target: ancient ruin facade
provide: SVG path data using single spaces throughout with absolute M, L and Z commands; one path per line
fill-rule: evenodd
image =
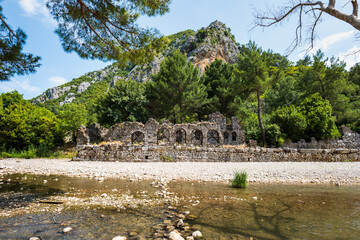
M 225 117 L 219 113 L 214 113 L 209 116 L 209 121 L 203 122 L 180 124 L 173 124 L 167 121 L 160 124 L 151 118 L 144 124 L 136 122 L 126 122 L 113 125 L 110 129 L 106 129 L 95 123 L 89 126 L 89 128 L 79 127 L 78 134 L 77 145 L 86 145 L 104 142 L 120 142 L 126 145 L 141 145 L 145 146 L 154 145 L 163 145 L 172 146 L 176 145 L 197 146 L 241 145 L 245 143 L 245 134 L 241 127 L 239 120 L 234 116 L 231 120 L 231 124 L 227 125 Z
M 346 127 L 341 128 L 342 139 L 317 141 L 313 138 L 311 142 L 300 141 L 296 143 L 287 143 L 281 148 L 264 148 L 256 146 L 256 141 L 249 141 L 248 146 L 245 142 L 245 134 L 237 118 L 233 117 L 228 125 L 225 117 L 219 113 L 209 115 L 209 121 L 203 122 L 180 124 L 173 124 L 167 121 L 160 124 L 153 119 L 149 119 L 145 124 L 133 122 L 126 122 L 114 125 L 108 129 L 102 127 L 96 123 L 87 128 L 83 127 L 78 128 L 77 149 L 77 156 L 72 160 L 83 161 L 111 161 L 134 162 L 165 161 L 235 162 L 304 161 L 322 161 L 326 162 L 341 161 L 360 161 L 360 135 Z

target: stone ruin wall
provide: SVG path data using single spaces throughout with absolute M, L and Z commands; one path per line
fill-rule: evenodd
M 187 124 L 173 124 L 168 121 L 161 124 L 150 118 L 145 124 L 140 123 L 128 122 L 114 125 L 109 129 L 102 128 L 99 124 L 93 124 L 88 128 L 80 127 L 78 131 L 77 148 L 79 154 L 72 160 L 85 161 L 102 161 L 143 162 L 156 161 L 171 162 L 176 161 L 221 162 L 273 162 L 288 161 L 301 162 L 318 161 L 327 162 L 360 161 L 360 135 L 346 127 L 341 128 L 342 139 L 338 140 L 317 141 L 313 139 L 308 143 L 302 140 L 297 143 L 287 143 L 281 148 L 261 148 L 256 146 L 256 141 L 250 141 L 249 146 L 245 144 L 245 135 L 238 120 L 234 116 L 231 120 L 231 124 L 227 125 L 225 117 L 217 112 L 209 116 L 210 121 Z
M 214 113 L 209 116 L 210 121 L 184 124 L 173 124 L 167 120 L 161 124 L 150 118 L 145 124 L 134 122 L 126 122 L 113 125 L 110 129 L 106 129 L 95 123 L 86 128 L 82 126 L 78 129 L 77 146 L 95 144 L 103 142 L 118 142 L 125 145 L 163 145 L 172 146 L 176 145 L 199 146 L 237 145 L 245 144 L 245 135 L 237 118 L 233 117 L 229 125 L 226 124 L 226 119 L 221 113 Z
M 314 138 L 311 138 L 311 142 L 307 142 L 303 139 L 296 143 L 284 143 L 283 147 L 285 148 L 306 149 L 344 149 L 342 148 L 351 149 L 359 149 L 360 147 L 360 134 L 352 130 L 345 126 L 342 126 L 340 130 L 341 135 L 341 139 L 333 140 L 334 139 L 328 140 L 322 140 L 318 141 Z

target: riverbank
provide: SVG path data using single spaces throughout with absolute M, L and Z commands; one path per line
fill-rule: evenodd
M 4 159 L 0 161 L 0 175 L 19 173 L 25 173 L 43 175 L 61 175 L 73 177 L 81 177 L 94 178 L 101 180 L 108 178 L 130 179 L 131 180 L 153 179 L 197 181 L 228 182 L 232 179 L 235 171 L 247 171 L 249 182 L 264 183 L 284 183 L 288 184 L 309 183 L 319 183 L 360 184 L 360 162 L 251 162 L 218 162 L 214 163 L 206 162 L 151 162 L 147 163 L 119 162 L 75 162 L 68 159 Z

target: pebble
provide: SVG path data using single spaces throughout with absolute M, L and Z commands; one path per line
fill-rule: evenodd
M 113 238 L 111 239 L 113 240 L 127 240 L 127 238 L 123 236 L 117 236 Z
M 174 225 L 178 228 L 182 228 L 184 225 L 184 223 L 182 219 L 179 219 L 175 221 Z
M 200 231 L 196 231 L 192 233 L 192 237 L 196 239 L 199 238 L 203 237 L 201 232 Z
M 185 240 L 178 232 L 174 230 L 175 231 L 170 232 L 169 236 L 168 237 L 169 240 Z
M 67 227 L 62 230 L 63 233 L 67 233 L 73 230 L 71 227 Z
M 253 200 L 257 200 L 259 199 L 255 196 L 256 197 L 252 197 Z
M 333 178 L 340 183 L 360 183 L 359 174 L 360 176 L 360 162 L 347 163 L 339 162 L 332 163 L 328 162 L 265 162 L 252 162 L 250 167 L 247 163 L 226 163 L 218 162 L 214 163 L 202 162 L 184 162 L 168 163 L 152 162 L 145 165 L 141 163 L 103 162 L 93 162 L 93 168 L 86 168 L 85 165 L 79 167 L 79 162 L 72 162 L 67 159 L 62 160 L 56 159 L 48 159 L 46 162 L 40 159 L 31 159 L 17 163 L 15 159 L 6 159 L 2 161 L 1 166 L 6 168 L 1 172 L 10 173 L 19 173 L 20 169 L 26 169 L 26 173 L 33 174 L 45 173 L 48 174 L 57 174 L 71 176 L 92 176 L 101 181 L 108 177 L 125 178 L 134 179 L 135 173 L 140 177 L 156 179 L 160 179 L 160 183 L 165 184 L 167 180 L 176 179 L 181 179 L 207 181 L 217 181 L 222 182 L 226 179 L 232 178 L 234 169 L 243 169 L 251 173 L 262 172 L 263 174 L 254 174 L 250 180 L 263 183 L 298 183 L 303 182 L 307 183 L 311 182 L 316 183 L 329 183 Z M 101 178 L 97 173 L 101 169 Z M 163 172 L 167 172 L 167 176 L 163 177 Z M 312 173 L 310 176 L 305 173 Z
M 33 237 L 29 238 L 29 240 L 41 240 L 41 238 L 39 237 Z

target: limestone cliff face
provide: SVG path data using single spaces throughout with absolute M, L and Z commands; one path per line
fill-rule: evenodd
M 199 68 L 200 72 L 204 74 L 206 66 L 207 66 L 217 59 L 220 59 L 228 63 L 232 64 L 237 62 L 237 56 L 239 53 L 239 48 L 229 28 L 224 24 L 218 21 L 214 21 L 210 25 L 195 32 L 190 30 L 169 36 L 171 41 L 167 50 L 153 61 L 148 64 L 135 66 L 129 73 L 126 78 L 135 80 L 139 82 L 144 82 L 150 80 L 152 74 L 156 74 L 160 69 L 161 62 L 175 50 L 178 49 L 183 53 L 187 55 L 189 61 Z M 110 85 L 114 86 L 119 77 L 115 76 Z
M 216 21 L 212 23 L 206 28 L 203 28 L 198 31 L 195 36 L 189 37 L 188 41 L 184 47 L 183 52 L 186 52 L 186 50 L 197 44 L 197 47 L 189 52 L 187 54 L 189 61 L 199 68 L 199 69 L 203 74 L 207 65 L 209 65 L 218 58 L 228 63 L 232 64 L 237 62 L 237 56 L 239 53 L 239 49 L 237 45 L 233 36 L 228 28 L 222 22 Z
M 90 72 L 84 75 L 79 78 L 74 79 L 70 82 L 60 86 L 50 88 L 40 95 L 32 100 L 33 103 L 44 103 L 48 101 L 55 100 L 59 100 L 59 106 L 61 106 L 72 103 L 76 98 L 76 93 L 78 96 L 83 93 L 88 90 L 89 87 L 93 85 L 106 80 L 111 76 L 111 80 L 115 74 L 120 70 L 117 66 L 113 64 L 101 70 L 97 71 Z

